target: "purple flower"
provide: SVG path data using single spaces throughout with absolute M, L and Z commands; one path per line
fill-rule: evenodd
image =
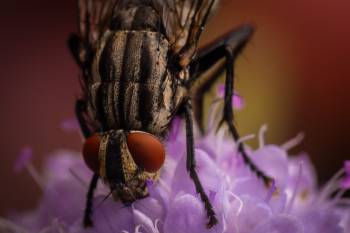
M 62 121 L 60 126 L 62 130 L 69 132 L 75 132 L 80 130 L 80 127 L 78 122 L 77 119 L 72 117 L 73 118 L 68 118 Z
M 266 144 L 264 135 L 268 127 L 263 126 L 258 134 L 259 148 L 248 148 L 248 156 L 269 175 L 275 178 L 275 183 L 268 189 L 247 167 L 237 153 L 237 144 L 225 136 L 225 127 L 216 132 L 217 119 L 222 110 L 222 103 L 216 101 L 211 107 L 207 132 L 204 136 L 196 135 L 196 157 L 198 174 L 205 190 L 216 212 L 219 223 L 211 229 L 206 228 L 206 216 L 203 205 L 186 170 L 186 146 L 184 124 L 176 118 L 166 143 L 167 157 L 159 180 L 148 182 L 149 197 L 134 202 L 132 206 L 126 207 L 110 198 L 104 199 L 110 191 L 103 183 L 99 183 L 94 202 L 94 227 L 87 230 L 82 227 L 82 220 L 86 194 L 91 173 L 85 165 L 79 154 L 67 151 L 60 151 L 50 156 L 44 173 L 41 177 L 43 190 L 43 195 L 39 206 L 31 212 L 12 216 L 10 220 L 0 219 L 0 231 L 37 233 L 49 232 L 80 233 L 84 232 L 97 233 L 121 232 L 126 233 L 201 233 L 205 232 L 216 233 L 264 233 L 268 232 L 279 233 L 350 233 L 350 201 L 341 195 L 349 187 L 344 184 L 349 178 L 349 162 L 345 164 L 346 177 L 342 178 L 344 170 L 339 171 L 321 190 L 317 189 L 315 171 L 306 154 L 290 157 L 287 151 L 301 140 L 300 135 L 281 146 Z M 253 139 L 254 134 L 240 139 L 241 142 Z M 18 164 L 27 160 L 23 155 Z M 334 192 L 338 193 L 335 197 Z
M 243 108 L 245 104 L 243 97 L 241 96 L 235 91 L 233 96 L 232 99 L 232 105 L 235 107 L 233 108 L 239 110 L 243 109 Z M 223 98 L 225 94 L 225 86 L 223 84 L 219 84 L 217 89 L 217 93 L 218 97 Z
M 350 161 L 345 161 L 344 163 L 345 177 L 343 178 L 341 186 L 345 189 L 349 189 L 350 187 Z
M 29 162 L 31 160 L 32 154 L 32 149 L 28 147 L 24 147 L 26 148 L 23 148 L 19 155 L 15 164 L 14 169 L 15 173 L 19 173 Z

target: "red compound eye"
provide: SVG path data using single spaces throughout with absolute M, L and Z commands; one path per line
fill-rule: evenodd
M 127 137 L 127 142 L 128 148 L 136 164 L 143 169 L 148 172 L 155 172 L 159 170 L 162 166 L 164 162 L 165 158 L 165 152 L 164 148 L 162 144 L 156 137 L 151 135 L 147 133 L 137 132 L 130 132 Z
M 83 147 L 83 157 L 86 164 L 91 170 L 97 173 L 99 169 L 99 159 L 98 161 L 100 142 L 100 136 L 98 135 L 94 135 L 90 137 L 86 139 L 86 140 Z

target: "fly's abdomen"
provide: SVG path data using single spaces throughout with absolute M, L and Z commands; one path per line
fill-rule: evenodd
M 101 125 L 103 130 L 112 129 L 126 129 L 141 130 L 156 134 L 163 132 L 166 128 L 179 103 L 180 103 L 183 90 L 177 83 L 177 79 L 172 77 L 167 66 L 168 52 L 169 45 L 167 40 L 161 33 L 146 31 L 118 31 L 114 32 L 107 32 L 101 43 L 94 62 L 94 75 L 90 83 L 90 105 L 97 121 Z

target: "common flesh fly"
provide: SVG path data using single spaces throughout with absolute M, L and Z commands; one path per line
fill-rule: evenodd
M 220 75 L 226 71 L 224 109 L 221 124 L 226 123 L 233 139 L 237 141 L 239 136 L 233 122 L 233 111 L 231 103 L 234 87 L 234 61 L 254 33 L 252 27 L 247 24 L 232 30 L 206 46 L 198 49 L 198 42 L 204 27 L 219 0 L 78 0 L 79 17 L 77 33 L 70 36 L 69 45 L 72 53 L 82 72 L 80 79 L 83 93 L 76 103 L 76 114 L 86 140 L 83 147 L 83 154 L 86 164 L 94 173 L 89 188 L 84 218 L 84 226 L 92 226 L 92 207 L 93 195 L 99 178 L 103 180 L 109 185 L 113 197 L 127 205 L 148 195 L 146 184 L 147 179 L 156 180 L 165 157 L 165 151 L 162 143 L 175 116 L 184 117 L 186 125 L 187 155 L 187 170 L 204 205 L 208 219 L 207 227 L 211 227 L 217 223 L 215 213 L 195 170 L 195 160 L 193 130 L 193 118 L 202 127 L 203 95 Z M 239 144 L 238 149 L 245 162 L 267 185 L 272 180 L 262 172 L 251 161 L 245 152 L 243 144 Z

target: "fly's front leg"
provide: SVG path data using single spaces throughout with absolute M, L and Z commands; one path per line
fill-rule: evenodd
M 98 174 L 94 173 L 91 179 L 88 192 L 87 195 L 86 205 L 85 208 L 83 221 L 83 225 L 85 228 L 94 226 L 93 225 L 93 222 L 91 218 L 93 210 L 93 204 L 94 192 L 97 186 L 97 183 L 99 178 Z
M 233 94 L 234 88 L 234 63 L 237 57 L 240 53 L 246 44 L 247 40 L 248 39 L 244 38 L 244 37 L 237 41 L 229 41 L 225 46 L 226 68 L 225 92 L 224 105 L 224 109 L 223 118 L 219 126 L 225 121 L 228 126 L 229 130 L 234 140 L 237 142 L 239 138 L 239 135 L 237 130 L 233 123 L 234 122 L 233 111 L 233 106 L 231 102 Z M 240 143 L 238 146 L 238 150 L 242 156 L 244 161 L 249 167 L 258 177 L 264 181 L 265 185 L 270 186 L 272 183 L 272 178 L 267 176 L 264 172 L 259 169 L 248 156 L 244 147 L 244 143 Z
M 199 193 L 201 199 L 204 204 L 208 219 L 207 227 L 210 228 L 216 224 L 217 220 L 212 206 L 207 195 L 204 190 L 200 181 L 197 173 L 195 169 L 196 165 L 194 147 L 193 125 L 192 110 L 190 101 L 186 101 L 184 108 L 184 111 L 186 123 L 186 144 L 187 156 L 186 167 L 189 174 L 194 183 L 197 193 Z
M 248 25 L 244 25 L 230 32 L 199 51 L 199 56 L 197 60 L 197 64 L 194 65 L 192 69 L 194 71 L 191 79 L 189 79 L 189 85 L 195 85 L 195 81 L 205 78 L 205 80 L 201 86 L 206 88 L 199 89 L 198 93 L 193 94 L 198 97 L 194 100 L 198 101 L 198 105 L 203 105 L 202 100 L 197 96 L 203 96 L 203 90 L 208 90 L 220 74 L 222 72 L 226 70 L 225 90 L 224 107 L 223 119 L 220 123 L 219 127 L 225 122 L 228 126 L 229 131 L 235 141 L 237 142 L 239 138 L 239 134 L 234 124 L 233 107 L 231 101 L 234 89 L 234 62 L 253 34 L 253 28 Z M 263 180 L 265 184 L 269 186 L 272 182 L 272 178 L 268 176 L 255 165 L 248 156 L 244 147 L 244 144 L 240 143 L 238 146 L 238 150 L 242 156 L 245 163 L 257 176 Z M 209 72 L 212 66 L 216 66 L 216 71 L 212 74 Z M 199 120 L 203 120 L 200 117 Z
M 97 183 L 99 178 L 98 174 L 95 173 L 92 177 L 90 182 L 89 189 L 87 195 L 86 205 L 84 213 L 83 223 L 84 227 L 90 227 L 94 224 L 91 218 L 92 215 L 93 203 L 94 192 L 97 186 Z M 85 116 L 86 112 L 86 101 L 82 99 L 80 99 L 76 101 L 76 103 L 75 110 L 77 118 L 85 138 L 92 136 L 93 132 L 90 128 Z
M 190 89 L 195 108 L 195 117 L 199 125 L 202 132 L 204 132 L 203 119 L 203 112 L 204 94 L 209 91 L 218 78 L 224 73 L 226 66 L 228 62 L 225 58 L 225 49 L 226 45 L 235 45 L 245 43 L 250 39 L 253 33 L 253 28 L 248 25 L 244 25 L 236 29 L 232 30 L 216 39 L 211 43 L 199 49 L 197 59 L 190 65 L 190 78 L 186 84 Z

